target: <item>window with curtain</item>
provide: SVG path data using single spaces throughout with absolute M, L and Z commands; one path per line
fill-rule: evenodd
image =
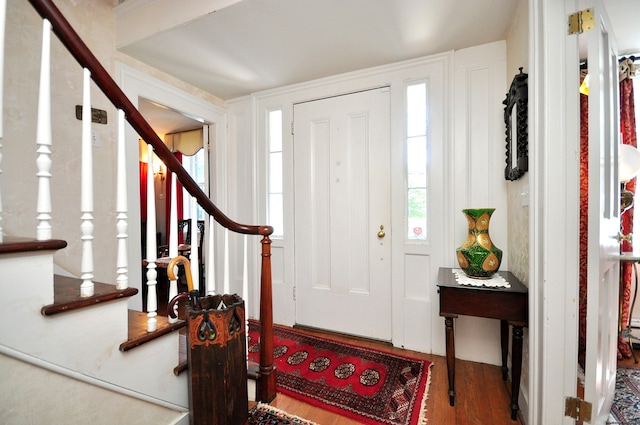
M 194 154 L 190 156 L 183 155 L 182 160 L 183 167 L 203 191 L 205 190 L 205 174 L 204 159 L 205 161 L 204 149 L 201 148 Z M 187 202 L 183 202 L 183 217 L 189 218 L 193 217 L 191 209 L 192 209 L 191 195 L 184 189 L 183 190 L 184 200 L 190 200 Z M 205 220 L 204 210 L 197 204 L 197 220 Z
M 204 145 L 204 133 L 202 127 L 192 130 L 166 134 L 164 138 L 165 144 L 169 147 L 172 152 L 180 153 L 182 165 L 188 173 L 195 181 L 202 190 L 205 190 L 205 156 L 203 147 Z M 188 218 L 193 217 L 192 212 L 191 195 L 183 188 L 183 201 L 182 216 Z M 197 220 L 204 220 L 204 212 L 198 204 L 197 209 Z

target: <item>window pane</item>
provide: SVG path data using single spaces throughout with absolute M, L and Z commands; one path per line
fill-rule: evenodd
M 269 111 L 269 152 L 282 151 L 282 110 Z
M 187 172 L 204 192 L 205 188 L 205 166 L 204 168 L 205 153 L 204 149 L 200 149 L 192 156 L 188 156 L 184 155 L 182 158 L 182 162 L 183 166 Z M 191 195 L 183 188 L 183 217 L 188 218 L 192 218 L 191 205 Z M 198 204 L 197 209 L 197 218 L 201 220 L 204 219 L 204 210 Z
M 283 198 L 282 194 L 269 194 L 269 203 L 270 207 L 269 209 L 268 224 L 272 226 L 274 230 L 272 237 L 283 237 Z
M 269 182 L 269 193 L 282 193 L 282 152 L 276 152 L 269 155 L 270 160 L 269 169 L 270 173 Z
M 426 83 L 418 83 L 407 86 L 406 121 L 407 125 L 406 132 L 406 177 L 407 185 L 406 189 L 407 199 L 407 239 L 412 240 L 427 240 L 427 191 L 428 187 L 427 172 L 428 149 L 427 130 L 427 90 Z
M 426 148 L 426 139 L 425 135 L 420 137 L 412 137 L 407 140 L 407 167 L 408 173 L 419 173 L 426 174 L 427 155 Z
M 282 134 L 282 110 L 274 110 L 268 112 L 268 149 L 269 153 L 268 158 L 268 197 L 267 214 L 268 222 L 274 229 L 273 237 L 282 238 L 284 225 L 283 222 L 283 193 Z
M 414 174 L 408 174 L 407 177 L 408 188 L 410 189 L 415 188 L 426 188 L 426 174 L 420 173 L 416 173 Z
M 427 121 L 426 102 L 426 84 L 421 83 L 419 84 L 411 85 L 407 87 L 407 136 L 409 137 L 426 134 Z
M 417 239 L 426 240 L 426 189 L 422 188 L 420 189 L 410 189 L 408 192 L 408 239 Z

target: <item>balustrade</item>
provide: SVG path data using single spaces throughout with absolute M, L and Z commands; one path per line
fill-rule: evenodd
M 191 251 L 193 281 L 199 283 L 201 270 L 198 263 L 203 260 L 205 267 L 205 287 L 201 289 L 207 294 L 216 293 L 214 230 L 216 223 L 224 229 L 223 266 L 223 292 L 229 294 L 229 232 L 243 235 L 242 292 L 247 313 L 250 306 L 248 268 L 248 235 L 260 235 L 261 252 L 260 297 L 259 305 L 261 326 L 260 376 L 257 386 L 257 400 L 270 401 L 275 397 L 276 379 L 273 358 L 273 324 L 270 237 L 273 231 L 270 226 L 248 225 L 235 222 L 222 213 L 199 187 L 136 109 L 76 33 L 51 0 L 28 0 L 43 19 L 42 46 L 36 138 L 38 192 L 36 209 L 37 217 L 36 237 L 39 241 L 52 239 L 51 164 L 52 131 L 51 126 L 51 66 L 50 39 L 52 30 L 83 69 L 83 104 L 81 144 L 82 157 L 80 222 L 82 247 L 81 270 L 81 295 L 86 296 L 93 294 L 93 195 L 93 170 L 91 124 L 90 80 L 91 79 L 117 109 L 116 218 L 116 287 L 124 290 L 129 284 L 127 257 L 128 223 L 126 158 L 125 153 L 125 119 L 149 146 L 149 166 L 152 171 L 154 152 L 172 173 L 172 197 L 176 194 L 175 183 L 177 179 L 192 197 L 192 211 L 197 211 L 196 204 L 201 206 L 207 215 L 206 238 L 198 238 L 196 225 L 192 226 L 191 244 L 199 240 L 206 240 L 201 255 L 196 246 Z M 148 332 L 153 331 L 157 325 L 157 257 L 155 211 L 155 193 L 148 193 L 147 220 L 147 290 Z M 177 234 L 175 200 L 172 200 L 170 217 L 171 238 L 169 245 L 169 257 L 177 256 Z M 0 0 L 0 48 L 3 49 L 6 0 Z M 170 297 L 177 295 L 177 282 L 173 281 L 169 289 Z M 149 172 L 147 189 L 154 190 L 153 174 Z M 4 50 L 0 56 L 0 82 L 2 78 Z M 0 238 L 2 234 L 2 205 L 0 196 Z M 0 142 L 3 134 L 2 113 L 0 115 Z M 0 84 L 0 109 L 2 106 L 2 88 Z M 3 158 L 0 151 L 0 167 Z

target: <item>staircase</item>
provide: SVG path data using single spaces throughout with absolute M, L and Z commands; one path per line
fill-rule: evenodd
M 91 158 L 82 157 L 81 229 L 82 259 L 81 276 L 71 276 L 59 271 L 54 262 L 54 254 L 67 246 L 67 241 L 52 238 L 50 185 L 51 181 L 51 129 L 48 120 L 47 78 L 41 78 L 38 126 L 38 204 L 37 208 L 38 224 L 35 238 L 10 236 L 11 229 L 0 229 L 0 296 L 2 300 L 0 338 L 0 424 L 86 424 L 187 424 L 189 420 L 188 379 L 183 323 L 158 314 L 155 230 L 153 225 L 148 226 L 147 264 L 147 312 L 131 310 L 130 298 L 138 294 L 138 289 L 128 287 L 126 243 L 127 237 L 126 177 L 121 174 L 124 137 L 118 137 L 117 216 L 117 252 L 99 254 L 117 256 L 117 282 L 93 282 L 93 222 Z M 47 57 L 48 32 L 52 31 L 83 68 L 86 88 L 90 77 L 118 110 L 119 128 L 130 125 L 208 215 L 206 232 L 221 231 L 244 235 L 246 270 L 247 235 L 260 236 L 260 299 L 254 301 L 259 305 L 262 327 L 260 365 L 250 365 L 249 397 L 268 403 L 276 396 L 271 301 L 270 226 L 239 224 L 224 215 L 192 179 L 100 64 L 50 0 L 28 0 L 43 19 L 43 58 Z M 82 148 L 90 147 L 90 112 L 84 112 L 83 117 Z M 90 98 L 85 91 L 84 111 L 90 111 Z M 7 205 L 5 211 L 21 209 L 20 205 Z M 44 59 L 42 75 L 49 73 L 49 66 Z M 3 209 L 0 186 L 0 227 Z M 248 293 L 246 278 L 242 296 Z M 0 9 L 5 8 L 5 2 L 0 0 Z M 0 115 L 0 139 L 2 135 L 2 123 Z M 214 237 L 204 237 L 213 243 Z M 198 261 L 196 254 L 190 260 Z
M 89 409 L 68 395 L 73 393 L 94 394 L 97 398 L 93 404 L 106 415 L 98 423 L 107 418 L 110 423 L 149 423 L 146 411 L 154 417 L 162 413 L 167 424 L 188 423 L 189 408 L 187 374 L 174 375 L 174 368 L 180 364 L 179 333 L 175 332 L 139 345 L 135 350 L 122 351 L 121 344 L 135 340 L 136 326 L 130 326 L 129 317 L 136 314 L 128 310 L 127 299 L 137 293 L 137 289 L 116 290 L 114 285 L 96 283 L 95 296 L 80 298 L 79 293 L 80 279 L 54 275 L 53 253 L 67 245 L 64 241 L 56 240 L 41 241 L 6 237 L 0 247 L 0 271 L 4 277 L 0 291 L 5 307 L 0 313 L 0 319 L 6 324 L 0 338 L 0 362 L 2 370 L 27 370 L 26 375 L 2 381 L 2 404 L 20 406 L 13 414 L 7 412 L 0 418 L 3 423 L 68 423 L 65 418 L 78 410 Z M 158 327 L 162 332 L 180 329 L 183 323 Z M 53 389 L 47 386 L 52 374 L 58 384 Z M 59 415 L 40 406 L 49 406 L 57 410 Z M 27 376 L 36 376 L 43 381 L 31 381 Z M 146 314 L 142 314 L 142 324 L 146 326 Z M 30 411 L 27 422 L 23 416 L 25 411 Z M 95 402 L 105 398 L 110 403 Z

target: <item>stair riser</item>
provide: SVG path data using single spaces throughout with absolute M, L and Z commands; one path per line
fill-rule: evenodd
M 53 258 L 51 253 L 39 254 L 0 254 L 0 273 L 3 277 L 0 286 L 0 293 L 4 308 L 0 310 L 0 321 L 5 324 L 0 335 L 0 345 L 23 354 L 35 363 L 45 362 L 121 387 L 126 391 L 141 394 L 149 398 L 156 399 L 161 403 L 188 409 L 187 373 L 175 377 L 173 370 L 179 362 L 178 333 L 170 334 L 125 353 L 119 350 L 120 344 L 128 339 L 128 299 L 124 298 L 47 317 L 40 313 L 42 306 L 53 303 Z

